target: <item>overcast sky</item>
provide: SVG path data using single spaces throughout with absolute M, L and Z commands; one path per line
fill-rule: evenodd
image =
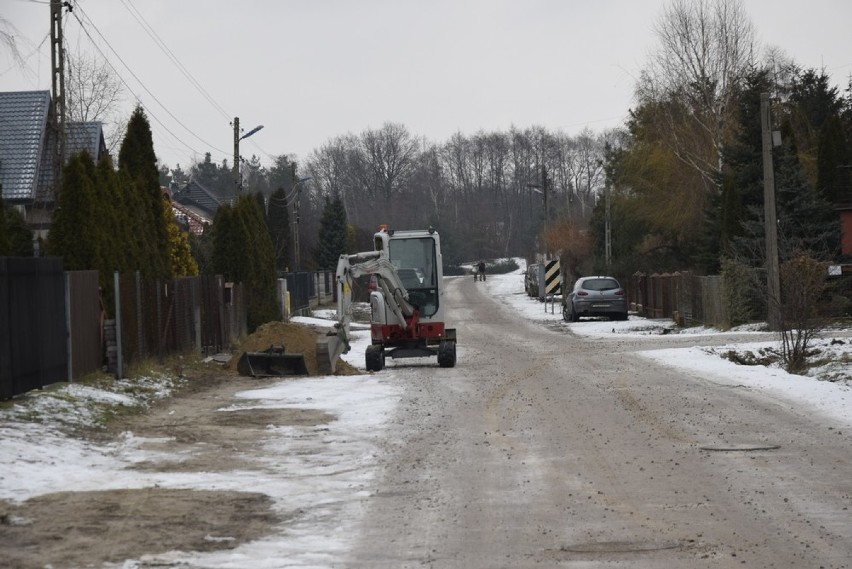
M 156 153 L 164 164 L 187 166 L 210 150 L 216 163 L 233 155 L 232 117 L 238 116 L 245 132 L 258 125 L 266 127 L 240 144 L 243 158 L 256 154 L 268 165 L 270 155 L 293 154 L 302 158 L 334 137 L 380 127 L 387 121 L 403 123 L 413 135 L 441 143 L 458 131 L 466 134 L 537 125 L 574 135 L 587 126 L 596 131 L 622 124 L 633 104 L 634 82 L 656 43 L 653 28 L 668 0 L 159 0 L 77 0 L 65 26 L 69 53 L 103 51 L 127 83 L 127 115 L 137 97 L 146 106 L 152 126 Z M 743 0 L 762 44 L 780 47 L 803 67 L 824 68 L 843 89 L 852 70 L 852 3 L 848 0 Z M 0 90 L 51 89 L 48 0 L 0 0 L 0 16 L 15 26 L 26 69 L 17 68 L 4 47 L 0 48 Z M 210 97 L 203 95 L 151 37 L 158 37 Z

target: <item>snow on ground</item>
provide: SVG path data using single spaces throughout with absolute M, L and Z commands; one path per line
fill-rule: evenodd
M 765 331 L 765 325 L 747 325 L 724 331 L 703 327 L 678 329 L 673 321 L 649 319 L 630 314 L 628 321 L 611 321 L 604 319 L 592 319 L 570 324 L 562 320 L 560 298 L 553 303 L 543 303 L 528 296 L 523 289 L 523 267 L 510 275 L 491 275 L 486 282 L 489 293 L 527 319 L 545 323 L 558 322 L 575 334 L 588 337 L 615 338 L 627 336 L 631 339 L 661 340 L 661 336 L 689 337 L 695 343 L 693 347 L 638 351 L 638 355 L 668 366 L 680 368 L 713 380 L 765 391 L 794 402 L 810 406 L 815 412 L 852 425 L 852 336 L 849 329 L 831 329 L 825 331 L 811 343 L 821 353 L 815 357 L 823 363 L 810 369 L 807 376 L 789 374 L 776 363 L 770 366 L 737 364 L 725 357 L 729 353 L 759 356 L 763 354 L 780 351 L 780 341 L 766 339 L 772 336 Z M 736 343 L 701 347 L 702 339 L 712 335 L 716 338 L 735 337 Z M 743 342 L 743 337 L 753 336 L 755 340 Z
M 69 425 L 96 426 L 100 415 L 111 406 L 142 406 L 167 395 L 180 379 L 153 376 L 142 381 L 143 389 L 130 388 L 127 380 L 98 386 L 66 385 L 31 394 L 0 409 L 0 499 L 18 502 L 51 492 L 153 487 L 240 490 L 248 488 L 267 493 L 283 512 L 302 508 L 310 512 L 284 533 L 243 545 L 234 550 L 203 554 L 175 552 L 156 559 L 212 568 L 240 567 L 273 568 L 286 559 L 289 567 L 333 567 L 336 555 L 347 549 L 350 530 L 358 521 L 369 480 L 376 475 L 376 443 L 400 398 L 392 367 L 376 374 L 289 379 L 240 393 L 238 408 L 319 408 L 337 416 L 336 420 L 321 427 L 276 428 L 281 437 L 270 438 L 267 455 L 276 457 L 262 472 L 164 473 L 127 468 L 135 463 L 158 458 L 142 448 L 145 441 L 128 433 L 117 443 L 100 445 L 66 435 Z M 852 399 L 849 331 L 843 331 L 841 343 L 819 345 L 830 352 L 825 370 L 817 370 L 816 377 L 793 376 L 776 367 L 737 365 L 722 357 L 727 351 L 754 352 L 772 344 L 756 328 L 725 332 L 739 343 L 702 349 L 702 338 L 723 333 L 701 328 L 678 331 L 671 322 L 632 317 L 626 322 L 592 321 L 562 323 L 560 305 L 542 304 L 523 292 L 523 268 L 510 275 L 490 275 L 485 284 L 489 293 L 521 317 L 550 326 L 563 326 L 580 335 L 653 341 L 662 335 L 687 334 L 694 338 L 694 347 L 644 350 L 636 354 L 670 366 L 675 366 L 713 381 L 733 383 L 811 406 L 818 412 L 847 424 L 852 423 Z M 352 350 L 342 359 L 364 370 L 364 352 L 370 341 L 366 326 L 353 326 Z M 333 313 L 318 311 L 314 318 L 295 321 L 327 325 Z M 306 440 L 321 441 L 322 453 L 299 453 Z M 755 342 L 742 343 L 743 334 L 754 335 Z M 139 567 L 140 563 L 128 560 L 123 569 Z M 836 381 L 821 381 L 828 374 Z

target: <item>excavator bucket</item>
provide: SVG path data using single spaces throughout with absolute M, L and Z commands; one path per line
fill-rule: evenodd
M 245 352 L 238 361 L 237 370 L 242 376 L 261 377 L 271 377 L 291 375 L 304 375 L 308 374 L 303 354 L 285 353 L 284 346 L 277 347 L 273 346 L 262 352 Z

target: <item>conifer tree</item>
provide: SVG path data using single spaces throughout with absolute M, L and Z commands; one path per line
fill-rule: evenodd
M 259 325 L 277 318 L 278 312 L 275 296 L 276 278 L 272 245 L 259 203 L 254 196 L 242 196 L 234 207 L 222 206 L 218 210 L 213 227 L 213 262 L 215 271 L 231 281 L 244 283 L 247 298 L 248 326 L 250 332 L 256 329 Z
M 721 260 L 746 253 L 737 244 L 745 234 L 751 233 L 744 226 L 752 216 L 750 212 L 762 207 L 763 201 L 762 140 L 760 117 L 760 94 L 770 90 L 770 79 L 766 69 L 757 69 L 744 78 L 744 84 L 735 97 L 739 127 L 733 140 L 723 148 L 723 171 L 720 178 L 720 193 L 709 201 L 705 214 L 705 233 L 699 255 L 705 270 L 709 272 L 719 272 Z
M 806 174 L 800 163 L 791 128 L 786 123 L 782 128 L 782 137 L 785 141 L 778 151 L 775 160 L 776 195 L 778 214 L 779 254 L 783 262 L 803 253 L 818 260 L 829 260 L 839 253 L 840 245 L 840 224 L 839 219 L 832 205 L 822 194 L 809 184 Z
M 97 164 L 95 172 L 95 190 L 97 214 L 96 213 L 98 235 L 103 263 L 101 274 L 101 285 L 106 290 L 111 288 L 112 271 L 125 272 L 135 265 L 135 248 L 131 248 L 133 237 L 129 233 L 130 212 L 126 211 L 117 174 L 113 168 L 110 160 L 104 159 Z
M 66 270 L 78 270 L 93 269 L 100 266 L 100 260 L 97 241 L 98 230 L 95 185 L 91 176 L 95 168 L 87 151 L 71 156 L 63 170 L 61 191 L 58 198 L 48 242 L 48 250 L 51 255 L 63 257 Z
M 248 328 L 252 330 L 264 323 L 277 319 L 279 314 L 275 297 L 276 277 L 272 244 L 259 202 L 256 197 L 249 196 L 239 199 L 236 209 L 238 224 L 244 235 L 244 246 L 241 253 L 248 261 L 247 274 L 244 280 L 248 299 Z
M 169 246 L 167 225 L 161 213 L 162 203 L 158 172 L 149 122 L 141 106 L 137 106 L 128 123 L 126 134 L 119 153 L 119 167 L 131 180 L 133 190 L 139 194 L 141 209 L 133 211 L 132 215 L 138 216 L 141 222 L 140 251 L 144 262 L 139 268 L 146 276 L 161 277 L 168 276 L 168 266 Z
M 199 273 L 198 265 L 192 255 L 188 234 L 183 231 L 176 221 L 171 203 L 167 197 L 163 196 L 161 199 L 162 203 L 162 215 L 167 228 L 169 239 L 169 274 L 174 277 L 194 276 Z
M 852 196 L 852 167 L 850 167 L 852 151 L 844 133 L 840 118 L 836 115 L 831 115 L 826 120 L 820 132 L 818 144 L 817 171 L 817 188 L 826 199 L 835 204 L 840 204 L 844 197 Z
M 235 214 L 234 209 L 231 205 L 225 204 L 218 208 L 212 227 L 213 239 L 213 250 L 212 259 L 214 272 L 223 276 L 226 280 L 240 282 L 244 279 L 247 272 L 244 266 L 245 258 L 241 251 L 244 245 L 241 241 L 243 237 L 238 227 L 238 221 Z
M 339 195 L 336 195 L 333 200 L 326 196 L 325 204 L 320 222 L 317 261 L 321 269 L 332 270 L 336 268 L 340 255 L 346 252 L 347 242 L 347 218 L 345 209 Z
M 773 151 L 777 219 L 779 244 L 778 249 L 779 261 L 783 262 L 801 254 L 820 260 L 830 259 L 839 252 L 840 234 L 839 219 L 831 204 L 811 185 L 799 160 L 793 131 L 788 120 L 781 125 L 782 145 Z M 753 266 L 761 266 L 764 261 L 764 219 L 762 200 L 759 205 L 749 206 L 747 217 L 742 223 L 743 234 L 736 239 L 736 248 L 740 257 Z

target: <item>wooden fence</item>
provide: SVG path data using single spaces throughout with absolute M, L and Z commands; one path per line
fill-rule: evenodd
M 681 325 L 694 325 L 699 324 L 712 327 L 725 328 L 729 327 L 731 318 L 724 299 L 722 279 L 720 276 L 698 276 L 688 272 L 660 273 L 647 274 L 638 272 L 631 276 L 631 285 L 628 291 L 631 310 L 648 317 L 673 319 Z
M 117 306 L 115 322 L 116 346 L 112 351 L 108 345 L 110 370 L 121 375 L 123 365 L 149 357 L 161 358 L 169 354 L 193 351 L 202 354 L 216 353 L 226 349 L 247 334 L 246 299 L 243 284 L 226 282 L 221 276 L 187 277 L 164 281 L 147 281 L 137 272 L 115 276 Z
M 137 273 L 115 276 L 116 319 L 106 321 L 97 271 L 64 271 L 61 258 L 0 258 L 0 400 L 62 381 L 72 381 L 102 368 L 105 362 L 110 370 L 121 377 L 124 364 L 148 357 L 160 357 L 181 352 L 215 353 L 226 349 L 246 334 L 246 298 L 242 284 L 226 283 L 221 276 L 190 277 L 164 281 L 146 281 Z
M 89 270 L 85 271 L 65 271 L 68 306 L 68 326 L 70 379 L 73 380 L 102 368 L 104 360 L 104 341 L 103 334 L 104 314 L 102 300 L 100 292 L 98 271 Z

